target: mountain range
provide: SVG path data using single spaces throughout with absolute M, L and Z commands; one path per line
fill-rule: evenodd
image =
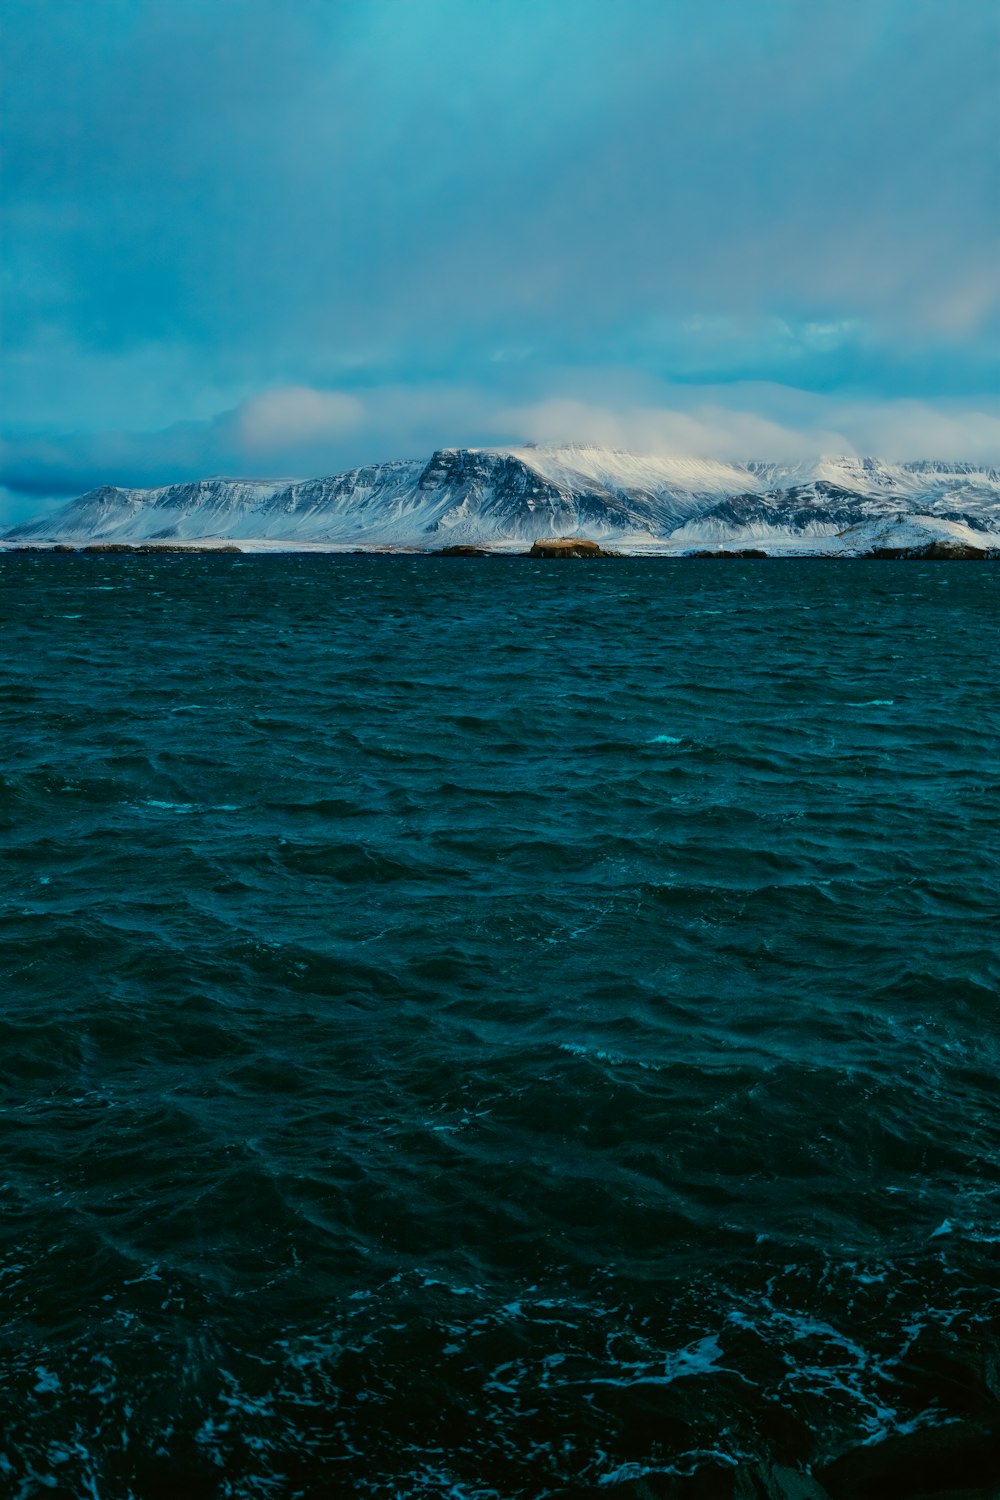
M 437 450 L 428 460 L 378 462 L 325 478 L 257 481 L 214 478 L 149 489 L 103 487 L 87 492 L 55 512 L 7 531 L 4 543 L 130 544 L 236 542 L 263 546 L 440 550 L 449 545 L 468 545 L 510 551 L 544 538 L 574 535 L 629 552 L 681 553 L 750 548 L 770 553 L 863 554 L 877 549 L 912 551 L 933 546 L 987 553 L 1000 549 L 1000 469 L 957 462 L 890 463 L 876 458 L 834 457 L 797 465 L 644 456 L 588 445 Z

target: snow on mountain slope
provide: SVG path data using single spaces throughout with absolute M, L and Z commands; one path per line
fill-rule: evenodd
M 794 465 L 782 465 L 753 462 L 746 465 L 765 490 L 786 490 L 812 484 L 825 483 L 858 495 L 938 505 L 972 499 L 1000 504 L 1000 469 L 961 462 L 923 461 L 895 463 L 872 457 L 829 457 Z
M 524 540 L 578 532 L 603 537 L 662 530 L 655 496 L 643 496 L 641 502 L 578 474 L 554 480 L 508 450 L 441 449 L 425 463 L 417 461 L 371 465 L 329 478 L 259 486 L 216 480 L 149 491 L 104 489 L 91 492 L 52 515 L 13 529 L 11 540 L 102 541 L 190 540 L 209 538 L 276 540 L 434 547 L 453 542 Z
M 852 555 L 862 555 L 876 551 L 920 551 L 931 546 L 968 549 L 985 553 L 1000 546 L 1000 535 L 981 528 L 931 515 L 911 514 L 882 519 L 873 519 L 847 529 L 837 537 L 837 550 Z
M 354 543 L 410 533 L 426 524 L 427 498 L 419 493 L 418 481 L 424 466 L 420 461 L 397 461 L 360 467 L 329 478 L 296 481 L 277 491 L 266 506 L 262 529 L 255 529 L 253 518 L 239 517 L 235 526 L 225 534 L 232 537 L 296 541 L 334 540 Z
M 148 490 L 103 488 L 89 492 L 54 514 L 11 530 L 7 541 L 111 542 L 240 540 L 290 545 L 397 546 L 434 550 L 451 543 L 513 544 L 555 535 L 578 535 L 624 547 L 654 545 L 676 550 L 704 545 L 794 543 L 797 550 L 814 538 L 816 550 L 850 528 L 914 513 L 1000 534 L 1000 471 L 966 464 L 889 464 L 877 459 L 836 458 L 789 466 L 635 455 L 586 445 L 438 450 L 429 459 L 371 464 L 326 478 L 276 481 L 205 480 Z
M 75 499 L 54 514 L 18 526 L 8 535 L 20 540 L 144 540 L 223 534 L 217 529 L 229 520 L 257 513 L 284 484 L 280 481 L 240 481 L 210 479 L 146 490 L 104 486 Z M 184 522 L 190 522 L 191 530 L 186 530 Z
M 392 520 L 394 502 L 411 491 L 421 464 L 370 465 L 327 480 L 249 482 L 214 479 L 147 490 L 104 488 L 89 492 L 52 515 L 17 527 L 8 535 L 15 540 L 98 541 L 133 542 L 163 540 L 193 541 L 208 538 L 310 540 L 339 521 L 348 529 L 364 530 L 366 521 Z
M 719 461 L 679 457 L 646 456 L 580 444 L 556 448 L 528 447 L 509 451 L 552 483 L 572 489 L 580 487 L 582 481 L 596 485 L 630 501 L 636 508 L 648 510 L 651 522 L 674 518 L 681 520 L 695 513 L 713 498 L 730 495 L 754 484 L 746 469 Z
M 573 534 L 579 531 L 596 538 L 641 529 L 642 520 L 615 493 L 578 476 L 575 484 L 552 480 L 512 451 L 444 449 L 434 455 L 420 479 L 421 490 L 440 496 L 440 504 L 430 530 L 440 542 L 484 542 L 494 539 L 535 540 L 546 536 Z
M 875 496 L 851 491 L 822 479 L 812 483 L 798 484 L 787 489 L 726 497 L 705 509 L 672 533 L 674 541 L 746 543 L 795 538 L 835 536 L 845 528 L 871 517 L 897 514 L 907 502 L 898 496 Z

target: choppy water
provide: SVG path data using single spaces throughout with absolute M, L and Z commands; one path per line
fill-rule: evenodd
M 0 1489 L 19 1497 L 544 1497 L 715 1472 L 763 1455 L 817 1471 L 845 1448 L 982 1410 L 1000 1353 L 1000 1147 L 997 919 L 1000 897 L 999 569 L 969 564 L 612 562 L 604 564 L 349 557 L 46 557 L 2 557 L 2 849 L 0 1259 Z

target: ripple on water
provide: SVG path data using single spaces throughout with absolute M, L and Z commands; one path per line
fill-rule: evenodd
M 490 1497 L 633 1493 L 639 1480 L 678 1496 L 762 1458 L 819 1473 L 841 1453 L 903 1434 L 996 1431 L 999 1127 L 995 1107 L 1000 882 L 995 570 L 808 564 L 763 570 L 734 563 L 713 580 L 682 563 L 620 559 L 605 570 L 545 570 L 510 557 L 472 574 L 407 558 L 101 559 L 0 555 L 5 646 L 0 713 L 9 748 L 0 777 L 4 909 L 0 963 L 0 1049 L 5 1081 L 0 1278 L 5 1327 L 0 1472 L 14 1494 L 244 1497 L 332 1494 Z

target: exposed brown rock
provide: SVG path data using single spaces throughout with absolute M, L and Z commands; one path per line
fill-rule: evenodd
M 567 537 L 541 540 L 533 544 L 528 555 L 532 557 L 554 558 L 565 557 L 604 557 L 616 555 L 603 549 L 595 542 L 580 538 Z
M 435 555 L 446 556 L 480 557 L 493 555 L 489 549 L 463 544 L 453 544 L 437 551 Z

